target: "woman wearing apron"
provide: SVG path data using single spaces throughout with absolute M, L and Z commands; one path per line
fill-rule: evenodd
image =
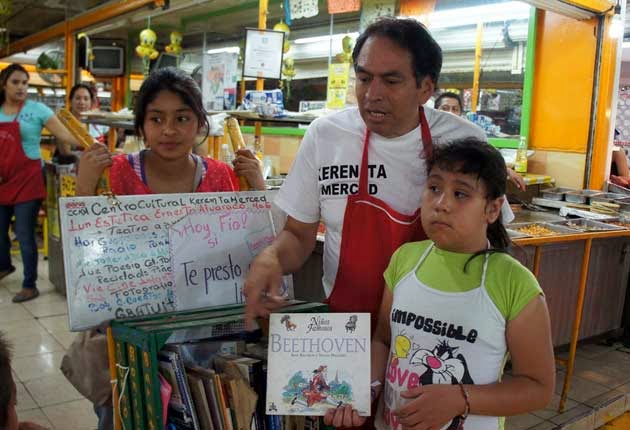
M 80 114 L 89 110 L 95 107 L 95 95 L 91 87 L 88 84 L 80 83 L 73 86 L 70 92 L 70 111 L 75 117 L 80 118 Z M 100 143 L 106 144 L 107 140 L 107 135 L 109 131 L 109 127 L 95 124 L 88 124 L 88 131 L 95 140 Z
M 21 65 L 13 63 L 0 72 L 0 160 L 0 280 L 16 270 L 11 261 L 10 250 L 11 244 L 8 232 L 11 219 L 15 215 L 15 233 L 19 243 L 23 266 L 23 275 L 22 290 L 15 295 L 12 302 L 21 302 L 33 299 L 40 294 L 36 287 L 38 258 L 35 231 L 38 213 L 45 192 L 40 157 L 40 145 L 41 132 L 44 126 L 62 143 L 57 147 L 63 155 L 69 155 L 68 145 L 78 144 L 50 109 L 41 103 L 27 100 L 27 94 L 29 75 Z

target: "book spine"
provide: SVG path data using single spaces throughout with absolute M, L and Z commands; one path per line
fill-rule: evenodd
M 145 424 L 144 397 L 142 369 L 138 354 L 142 351 L 133 344 L 128 344 L 127 347 L 129 366 L 129 373 L 130 395 L 133 408 L 133 419 L 134 429 L 145 429 Z
M 148 350 L 142 350 L 142 369 L 144 377 L 144 394 L 146 402 L 146 418 L 149 429 L 163 430 L 162 413 L 162 402 L 160 390 L 160 384 L 158 374 L 158 368 L 156 359 L 157 353 L 153 338 L 151 339 Z
M 117 369 L 117 382 L 119 399 L 114 400 L 118 402 L 117 407 L 123 424 L 125 428 L 130 429 L 132 428 L 132 417 L 131 406 L 129 396 L 129 382 L 130 378 L 129 373 L 126 345 L 122 340 L 116 339 L 115 342 L 115 349 Z
M 188 384 L 182 360 L 176 352 L 169 355 L 174 369 L 185 409 L 186 409 L 185 413 L 189 416 L 192 421 L 195 430 L 200 430 L 199 423 L 195 411 L 194 405 Z

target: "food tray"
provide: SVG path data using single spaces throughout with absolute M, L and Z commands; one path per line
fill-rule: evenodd
M 590 199 L 591 202 L 608 202 L 606 203 L 612 202 L 617 199 L 622 199 L 628 196 L 626 196 L 622 194 L 612 193 L 605 193 L 601 193 L 596 195 L 591 196 Z
M 533 237 L 529 235 L 518 231 L 507 228 L 506 230 L 510 239 L 515 239 Z
M 565 199 L 567 202 L 576 203 L 586 203 L 587 201 L 588 196 L 579 191 L 572 191 L 574 192 L 569 192 L 565 193 Z
M 575 230 L 564 226 L 545 222 L 536 222 L 532 223 L 519 223 L 509 224 L 508 228 L 527 235 L 531 237 L 540 237 L 557 235 L 568 234 L 574 234 L 577 232 Z M 530 231 L 526 231 L 520 230 L 524 228 L 528 229 L 536 226 L 541 227 L 545 229 L 550 231 L 552 233 L 546 234 L 537 234 Z
M 606 224 L 610 224 L 621 228 L 622 229 L 630 229 L 630 221 L 614 220 L 609 220 L 605 221 Z
M 630 198 L 626 197 L 627 198 L 622 198 L 614 200 L 613 203 L 618 204 L 620 207 L 619 211 L 623 211 L 625 212 L 630 211 Z
M 546 189 L 541 192 L 544 199 L 560 201 L 565 200 L 565 193 L 577 191 L 575 189 L 560 187 Z
M 623 227 L 616 226 L 614 225 L 596 221 L 584 219 L 573 219 L 571 220 L 555 222 L 551 224 L 560 225 L 577 231 L 586 232 L 606 231 L 615 230 L 623 230 Z

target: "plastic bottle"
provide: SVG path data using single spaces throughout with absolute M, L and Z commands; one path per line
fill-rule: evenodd
M 229 144 L 225 143 L 221 145 L 220 159 L 231 166 L 234 158 L 234 156 L 230 150 L 228 145 Z
M 527 140 L 526 136 L 520 136 L 519 143 L 517 148 L 514 168 L 515 172 L 523 174 L 527 172 Z

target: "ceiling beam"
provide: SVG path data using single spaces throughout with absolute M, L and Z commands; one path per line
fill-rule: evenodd
M 63 37 L 67 28 L 72 32 L 78 31 L 87 27 L 119 16 L 136 10 L 146 6 L 156 6 L 160 7 L 164 5 L 164 0 L 128 0 L 94 9 L 68 20 L 54 25 L 42 31 L 23 38 L 9 44 L 6 56 L 25 51 L 43 44 L 53 39 Z

